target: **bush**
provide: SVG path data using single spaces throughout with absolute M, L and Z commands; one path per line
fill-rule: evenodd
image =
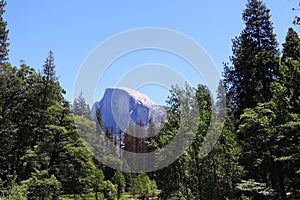
M 150 180 L 148 176 L 144 173 L 142 173 L 138 175 L 138 176 L 134 181 L 130 189 L 133 195 L 137 194 L 141 195 L 145 197 L 148 197 L 155 194 L 157 188 L 156 183 L 154 180 Z
M 111 181 L 107 180 L 108 181 L 103 181 L 102 190 L 104 194 L 104 197 L 110 199 L 114 199 L 114 198 L 117 193 L 117 185 L 114 185 Z
M 16 183 L 17 176 L 15 175 L 11 175 L 13 176 L 8 176 L 8 180 L 9 181 L 5 182 L 9 184 L 5 184 L 0 178 L 0 200 L 27 200 L 27 189 L 26 185 L 20 185 Z
M 28 189 L 28 199 L 35 200 L 59 200 L 60 194 L 61 183 L 58 181 L 54 175 L 49 176 L 47 171 L 42 171 L 40 172 L 34 173 L 32 177 L 25 181 L 23 181 L 23 183 Z
M 4 195 L 0 197 L 0 200 L 27 200 L 27 189 L 25 185 L 21 185 L 13 184 L 9 190 L 8 190 L 6 195 L 4 197 Z

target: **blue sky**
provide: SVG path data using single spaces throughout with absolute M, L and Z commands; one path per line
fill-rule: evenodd
M 146 1 L 136 0 L 119 1 L 89 0 L 84 1 L 72 0 L 52 0 L 38 1 L 34 0 L 18 1 L 9 0 L 6 8 L 5 19 L 8 23 L 10 43 L 10 62 L 14 65 L 18 65 L 21 58 L 29 65 L 39 70 L 42 66 L 49 50 L 54 51 L 57 74 L 62 85 L 67 91 L 66 99 L 71 100 L 74 82 L 81 65 L 95 47 L 108 38 L 114 35 L 127 30 L 146 27 L 161 27 L 178 31 L 194 39 L 205 49 L 221 73 L 223 68 L 222 62 L 228 62 L 231 54 L 232 39 L 239 35 L 244 26 L 241 18 L 242 12 L 245 8 L 246 1 L 228 0 L 208 0 L 204 1 L 198 0 L 181 1 L 177 0 L 150 0 Z M 169 55 L 149 51 L 143 54 L 128 55 L 128 58 L 121 59 L 114 63 L 114 68 L 98 86 L 98 95 L 100 99 L 105 87 L 114 87 L 116 82 L 125 71 L 117 70 L 123 66 L 132 67 L 145 63 L 154 62 L 172 65 L 177 62 L 183 65 L 175 67 L 181 73 L 184 63 Z M 274 23 L 274 30 L 277 35 L 277 39 L 280 44 L 280 48 L 289 27 L 293 26 L 292 21 L 296 13 L 300 15 L 300 11 L 292 11 L 292 8 L 297 6 L 298 2 L 294 0 L 265 0 L 266 5 L 271 9 L 272 19 Z M 139 89 L 159 104 L 163 104 L 165 99 L 168 94 L 166 89 L 154 85 Z M 193 78 L 193 71 L 183 70 L 186 76 L 190 77 L 193 84 L 197 78 Z M 300 27 L 293 27 L 297 32 Z

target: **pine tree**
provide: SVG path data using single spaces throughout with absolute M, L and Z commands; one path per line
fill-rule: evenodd
M 289 198 L 299 198 L 299 176 L 297 173 L 299 169 L 300 158 L 299 153 L 299 129 L 300 95 L 298 86 L 300 82 L 299 43 L 299 39 L 296 33 L 290 28 L 284 44 L 284 49 L 279 74 L 277 81 L 272 83 L 272 97 L 269 102 L 259 103 L 256 107 L 246 109 L 241 116 L 240 123 L 238 129 L 238 133 L 242 139 L 243 155 L 241 161 L 247 171 L 245 178 L 249 178 L 254 179 L 258 182 L 272 188 L 273 192 L 266 187 L 260 195 L 264 194 L 268 196 L 276 195 L 276 199 L 286 199 L 289 192 Z M 258 191 L 253 187 L 251 196 L 255 198 Z
M 227 112 L 226 107 L 227 109 L 228 105 L 226 94 L 226 89 L 223 81 L 221 80 L 219 83 L 217 94 L 216 109 L 217 115 L 220 120 L 224 120 L 226 116 Z
M 113 179 L 112 177 L 112 181 L 116 186 L 117 184 L 117 196 L 119 200 L 125 189 L 126 184 L 124 175 L 121 173 L 123 172 L 117 171 L 114 174 Z
M 8 38 L 8 31 L 6 27 L 7 23 L 4 21 L 3 16 L 5 9 L 4 8 L 6 4 L 6 0 L 1 0 L 0 3 L 0 179 L 4 180 L 7 178 L 6 175 L 11 172 L 13 157 L 12 153 L 14 148 L 14 137 L 17 127 L 13 121 L 12 114 L 14 113 L 15 107 L 22 101 L 16 95 L 20 90 L 20 80 L 17 75 L 18 73 L 16 67 L 12 67 L 8 62 L 7 64 L 8 56 L 8 45 L 9 47 Z
M 230 110 L 233 114 L 233 120 L 235 124 L 235 130 L 238 130 L 237 135 L 243 150 L 240 160 L 240 164 L 248 171 L 243 178 L 251 178 L 263 183 L 270 184 L 269 175 L 272 174 L 269 170 L 271 157 L 267 142 L 271 133 L 270 123 L 270 118 L 272 118 L 272 114 L 268 109 L 273 104 L 268 104 L 273 96 L 272 86 L 279 77 L 279 55 L 278 46 L 273 29 L 273 25 L 270 19 L 270 11 L 261 0 L 248 0 L 246 7 L 243 13 L 243 19 L 245 26 L 239 37 L 236 37 L 233 41 L 233 55 L 231 59 L 232 66 L 225 66 L 225 82 L 230 104 Z M 266 103 L 265 107 L 260 105 Z
M 45 61 L 45 63 L 43 67 L 43 75 L 44 73 L 43 80 L 46 81 L 57 81 L 58 77 L 57 79 L 55 68 L 56 67 L 54 61 L 54 53 L 51 51 L 49 51 L 49 54 Z
M 278 77 L 278 65 L 279 58 L 278 45 L 273 32 L 273 26 L 270 20 L 270 11 L 262 1 L 258 0 L 249 0 L 243 13 L 243 20 L 245 24 L 245 27 L 240 36 L 235 38 L 233 41 L 233 48 L 232 46 L 233 55 L 231 59 L 232 66 L 225 65 L 225 78 L 226 86 L 228 89 L 229 100 L 233 103 L 236 114 L 239 116 L 245 108 L 253 108 L 260 102 L 265 102 L 270 100 L 271 96 L 271 83 Z
M 294 31 L 293 28 L 289 28 L 288 32 L 285 39 L 285 43 L 283 43 L 283 50 L 282 61 L 286 61 L 289 58 L 296 60 L 299 60 L 300 58 L 300 40 L 298 35 L 297 32 Z
M 103 120 L 102 119 L 102 115 L 100 109 L 97 109 L 96 112 L 96 116 L 95 123 L 97 123 L 98 124 L 100 129 L 103 131 L 104 129 Z
M 162 127 L 156 136 L 152 139 L 151 143 L 151 147 L 158 150 L 168 144 L 173 138 L 178 131 L 180 124 L 181 112 L 179 108 L 181 106 L 179 100 L 180 102 L 180 94 L 183 90 L 177 87 L 173 87 L 170 91 L 170 95 L 167 100 L 167 102 L 170 108 L 167 112 L 167 121 L 161 125 Z M 182 188 L 181 186 L 183 181 L 184 176 L 182 176 L 184 171 L 183 158 L 178 159 L 168 166 L 155 172 L 156 180 L 158 186 L 162 191 L 160 195 L 162 199 L 168 199 L 170 196 L 177 195 Z M 164 161 L 168 159 L 168 155 L 163 156 L 159 154 L 157 156 L 158 163 Z M 168 152 L 171 158 L 172 152 Z
M 283 49 L 282 62 L 280 68 L 280 76 L 279 83 L 286 88 L 286 94 L 282 94 L 285 96 L 290 98 L 289 103 L 291 108 L 290 112 L 296 113 L 300 113 L 300 91 L 298 85 L 299 87 L 300 81 L 300 38 L 299 38 L 297 33 L 291 28 L 290 28 L 286 37 L 285 43 L 283 45 Z M 288 101 L 284 100 L 282 100 L 286 102 Z
M 284 94 L 286 89 L 278 83 L 274 87 L 274 95 L 271 101 L 260 104 L 252 109 L 246 109 L 244 113 L 241 116 L 241 122 L 238 130 L 238 134 L 247 135 L 246 139 L 243 142 L 243 156 L 242 161 L 247 171 L 245 178 L 254 179 L 271 187 L 276 191 L 276 199 L 287 199 L 287 193 L 290 193 L 290 198 L 295 199 L 299 198 L 299 167 L 300 162 L 299 145 L 299 131 L 300 125 L 299 121 L 300 117 L 298 113 L 293 113 L 289 111 L 288 105 L 285 101 L 290 99 L 287 97 L 282 100 L 282 94 Z M 261 194 L 270 195 L 267 191 Z M 253 198 L 256 194 L 252 194 Z
M 3 16 L 3 15 L 5 12 L 4 8 L 6 4 L 6 2 L 5 0 L 1 0 L 0 3 L 0 64 L 3 64 L 8 61 L 8 51 L 9 53 L 8 45 L 9 47 L 8 38 L 8 32 L 9 32 L 6 27 L 7 26 L 7 22 L 4 21 Z
M 168 112 L 168 121 L 162 125 L 161 129 L 156 137 L 151 140 L 151 147 L 158 150 L 168 144 L 178 132 L 178 128 L 185 133 L 185 137 L 189 136 L 193 136 L 194 140 L 188 149 L 184 151 L 183 155 L 168 166 L 155 172 L 157 184 L 162 191 L 161 196 L 164 200 L 174 195 L 185 199 L 220 199 L 223 197 L 234 198 L 235 186 L 239 179 L 243 169 L 237 161 L 240 157 L 241 149 L 237 142 L 233 126 L 229 118 L 225 118 L 225 125 L 223 131 L 219 129 L 222 127 L 220 123 L 214 123 L 215 129 L 221 132 L 220 140 L 206 157 L 202 157 L 203 153 L 201 147 L 206 136 L 212 119 L 216 115 L 213 108 L 209 91 L 206 86 L 200 85 L 196 88 L 186 85 L 184 89 L 177 87 L 173 87 L 168 102 L 170 105 Z M 169 155 L 163 156 L 158 154 L 156 159 L 167 161 Z M 175 151 L 181 150 L 178 143 L 174 150 Z M 222 93 L 217 96 L 223 98 Z M 219 103 L 224 100 L 218 99 Z
M 94 171 L 94 176 L 92 180 L 93 191 L 95 194 L 95 200 L 99 200 L 98 194 L 100 191 L 103 184 L 104 176 L 103 171 L 102 171 L 98 169 L 97 169 L 95 170 Z
M 83 116 L 88 119 L 91 119 L 91 114 L 88 104 L 86 102 L 85 98 L 83 96 L 82 92 L 81 92 L 78 98 L 75 99 L 73 104 L 72 107 L 72 112 L 74 115 Z
M 21 74 L 16 67 L 13 67 L 8 64 L 5 64 L 0 66 L 5 72 L 6 73 L 0 73 L 0 137 L 0 177 L 3 181 L 7 179 L 6 175 L 11 174 L 16 170 L 18 164 L 15 159 L 20 157 L 20 149 L 15 147 L 19 146 L 23 147 L 22 144 L 24 144 L 26 140 L 26 137 L 22 138 L 23 139 L 19 138 L 17 133 L 19 130 L 18 124 L 20 117 L 22 105 L 22 96 L 17 94 L 21 94 L 25 90 L 20 89 L 24 87 L 24 81 L 23 77 L 20 78 Z M 19 140 L 21 143 L 18 144 Z
M 31 132 L 34 136 L 31 142 L 31 148 L 33 151 L 35 144 L 36 146 L 41 139 L 43 141 L 45 130 L 49 124 L 57 124 L 57 118 L 53 118 L 52 115 L 55 115 L 58 110 L 53 109 L 57 107 L 61 108 L 66 102 L 63 97 L 64 90 L 61 87 L 58 81 L 55 70 L 54 55 L 50 50 L 48 57 L 47 57 L 43 66 L 42 73 L 37 74 L 37 82 L 32 89 L 32 96 L 30 97 L 30 101 L 31 105 L 34 110 L 34 112 L 30 114 L 33 126 Z
M 155 192 L 156 186 L 156 182 L 150 179 L 147 174 L 143 173 L 140 173 L 134 180 L 132 185 L 131 186 L 130 190 L 135 194 L 140 194 L 138 195 L 143 196 L 144 199 L 150 199 L 149 197 L 153 195 Z
M 287 113 L 288 111 L 294 113 L 300 113 L 300 92 L 299 88 L 300 80 L 300 62 L 299 58 L 298 60 L 289 59 L 281 64 L 280 69 L 280 75 L 279 86 L 284 87 L 284 93 L 281 94 L 281 103 L 283 103 L 287 105 L 286 109 Z M 278 98 L 280 97 L 277 94 Z

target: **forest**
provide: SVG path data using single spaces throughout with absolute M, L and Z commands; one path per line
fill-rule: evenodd
M 211 91 L 204 85 L 179 87 L 173 86 L 166 101 L 168 106 L 167 121 L 157 127 L 149 121 L 149 132 L 158 132 L 154 137 L 145 139 L 129 136 L 129 132 L 136 134 L 142 131 L 138 125 L 131 125 L 126 134 L 124 143 L 120 148 L 133 152 L 148 152 L 161 149 L 173 139 L 181 128 L 195 138 L 191 144 L 177 160 L 168 166 L 153 172 L 132 173 L 119 171 L 104 165 L 95 155 L 103 156 L 107 161 L 124 166 L 128 165 L 117 156 L 116 148 L 101 138 L 107 137 L 114 141 L 114 135 L 108 130 L 104 131 L 99 112 L 96 120 L 91 118 L 91 111 L 82 94 L 73 102 L 67 101 L 64 96 L 67 91 L 60 85 L 52 50 L 46 57 L 42 70 L 38 71 L 22 61 L 19 66 L 13 66 L 9 61 L 9 32 L 4 16 L 6 1 L 0 0 L 0 200 L 116 199 L 151 199 L 219 200 L 223 199 L 250 200 L 300 199 L 300 39 L 293 27 L 288 30 L 281 50 L 276 38 L 269 10 L 262 0 L 248 0 L 241 16 L 245 25 L 241 33 L 232 40 L 232 53 L 229 62 L 224 62 L 223 80 L 221 80 L 216 101 L 212 102 Z M 219 138 L 214 147 L 206 156 L 202 156 L 199 148 L 203 143 L 211 121 L 218 116 L 224 125 Z M 180 119 L 181 114 L 192 116 L 189 120 L 184 121 Z M 158 160 L 168 158 L 158 156 Z

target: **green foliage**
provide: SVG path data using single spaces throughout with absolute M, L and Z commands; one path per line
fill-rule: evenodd
M 93 175 L 96 168 L 93 162 L 90 154 L 86 148 L 82 145 L 80 145 L 80 141 L 78 141 L 79 146 L 68 146 L 68 144 L 65 148 L 65 153 L 62 158 L 64 162 L 58 165 L 59 172 L 57 175 L 63 186 L 64 192 L 68 194 L 76 194 L 87 193 L 93 184 Z
M 21 99 L 17 95 L 21 90 L 24 85 L 23 79 L 17 77 L 23 74 L 15 67 L 13 67 L 7 63 L 0 65 L 0 71 L 3 73 L 0 73 L 0 108 L 0 170 L 1 168 L 0 178 L 5 181 L 7 177 L 9 169 L 11 169 L 14 158 L 13 157 L 13 150 L 16 145 L 17 135 L 19 128 L 16 123 L 13 119 L 21 113 L 18 110 L 22 103 Z M 23 76 L 29 75 L 25 71 Z
M 11 200 L 27 200 L 27 190 L 26 186 L 22 185 L 13 185 L 11 189 L 8 192 L 7 196 L 5 197 L 0 197 L 0 199 Z
M 187 85 L 183 88 L 173 87 L 167 100 L 169 106 L 167 120 L 159 129 L 150 119 L 148 133 L 159 132 L 151 141 L 135 139 L 125 136 L 125 150 L 136 152 L 159 151 L 180 133 L 185 133 L 186 139 L 195 138 L 192 143 L 175 162 L 164 168 L 147 175 L 141 172 L 133 181 L 130 174 L 124 174 L 109 167 L 104 167 L 98 160 L 102 159 L 111 166 L 119 167 L 127 165 L 119 159 L 114 144 L 115 138 L 110 130 L 103 131 L 101 112 L 98 109 L 96 122 L 91 119 L 89 107 L 81 94 L 74 102 L 72 108 L 62 95 L 66 93 L 60 85 L 55 71 L 54 54 L 50 50 L 42 70 L 38 72 L 24 63 L 17 67 L 11 66 L 8 62 L 8 31 L 3 17 L 6 0 L 0 0 L 0 161 L 1 199 L 15 200 L 38 199 L 59 199 L 61 193 L 70 194 L 63 199 L 100 199 L 104 196 L 109 199 L 120 198 L 126 189 L 137 195 L 147 197 L 154 195 L 158 186 L 161 190 L 161 199 L 176 197 L 182 199 L 300 199 L 300 89 L 300 40 L 296 32 L 290 28 L 284 42 L 281 60 L 279 54 L 269 10 L 261 0 L 248 0 L 243 16 L 245 27 L 241 34 L 233 40 L 231 63 L 225 66 L 225 84 L 227 91 L 227 97 L 220 81 L 216 106 L 212 103 L 210 93 L 206 86 L 200 85 L 196 88 Z M 208 135 L 214 137 L 214 131 L 221 131 L 221 136 L 212 149 L 209 144 L 206 148 L 201 149 L 204 139 Z M 184 143 L 180 143 L 164 155 L 157 154 L 157 161 L 167 161 L 175 151 L 183 151 Z M 143 128 L 131 124 L 128 131 L 134 134 L 147 134 Z M 110 138 L 111 142 L 103 140 L 105 135 Z M 222 120 L 212 124 L 218 117 Z
M 246 180 L 248 181 L 243 180 L 237 185 L 237 189 L 242 193 L 242 199 L 252 199 L 252 198 L 257 199 L 274 199 L 275 193 L 275 191 L 274 190 L 270 188 L 264 183 L 255 182 L 254 180 Z M 251 196 L 251 198 L 248 198 L 247 196 Z M 245 193 L 246 195 L 245 197 L 244 195 Z
M 4 8 L 6 4 L 6 2 L 5 0 L 1 0 L 0 3 L 0 65 L 4 64 L 8 59 L 8 51 L 9 53 L 8 46 L 9 46 L 8 39 L 8 32 L 9 32 L 6 27 L 7 26 L 7 22 L 4 21 L 3 16 L 4 12 L 5 12 Z
M 242 193 L 241 200 L 251 200 L 253 199 L 248 197 L 243 194 Z
M 98 192 L 100 192 L 102 188 L 104 177 L 104 176 L 103 172 L 99 169 L 95 169 L 94 172 L 94 176 L 92 178 L 92 183 L 93 191 L 95 194 L 95 196 L 96 200 L 98 200 Z
M 249 0 L 243 13 L 243 19 L 246 25 L 240 36 L 233 41 L 233 54 L 231 61 L 233 66 L 226 65 L 225 70 L 225 80 L 229 98 L 229 113 L 235 125 L 235 130 L 242 148 L 242 155 L 239 161 L 245 169 L 244 179 L 254 179 L 253 183 L 249 184 L 249 189 L 246 195 L 254 198 L 259 192 L 255 189 L 259 184 L 267 186 L 274 192 L 272 198 L 281 199 L 286 199 L 288 193 L 290 198 L 297 198 L 299 193 L 296 185 L 298 185 L 297 167 L 294 166 L 299 165 L 299 159 L 297 151 L 299 151 L 299 141 L 297 128 L 298 126 L 300 108 L 299 99 L 300 94 L 298 89 L 300 72 L 299 55 L 300 41 L 296 32 L 290 28 L 286 37 L 286 41 L 283 45 L 283 53 L 280 64 L 276 39 L 270 19 L 270 12 L 262 1 L 258 0 Z M 243 186 L 248 185 L 245 183 L 238 184 Z
M 257 180 L 271 185 L 276 191 L 278 199 L 285 199 L 287 190 L 292 192 L 296 197 L 298 194 L 298 182 L 297 167 L 300 163 L 299 156 L 299 114 L 286 113 L 282 115 L 283 104 L 277 104 L 272 101 L 268 102 L 269 103 L 260 104 L 253 109 L 246 109 L 245 112 L 241 116 L 241 121 L 238 132 L 240 134 L 247 134 L 247 138 L 243 141 L 244 153 L 244 163 L 248 163 L 244 166 L 248 172 L 248 176 L 254 178 Z
M 88 191 L 91 187 L 92 174 L 95 168 L 91 155 L 84 146 L 76 130 L 73 117 L 70 114 L 69 104 L 63 97 L 64 90 L 60 86 L 55 73 L 55 69 L 53 53 L 50 52 L 43 68 L 42 73 L 38 73 L 33 69 L 23 64 L 18 68 L 10 66 L 8 63 L 1 65 L 0 81 L 1 85 L 0 102 L 0 159 L 0 178 L 7 182 L 7 176 L 15 173 L 17 177 L 17 183 L 26 180 L 33 184 L 38 180 L 32 173 L 47 171 L 48 177 L 44 178 L 47 183 L 54 176 L 61 184 L 60 190 L 64 192 L 81 193 Z
M 178 87 L 173 87 L 170 91 L 170 95 L 167 101 L 170 107 L 167 114 L 167 122 L 163 124 L 161 129 L 155 138 L 151 142 L 151 146 L 158 150 L 163 147 L 171 141 L 179 130 L 181 117 L 180 115 L 182 111 L 180 107 L 181 105 L 180 101 L 183 101 L 184 97 L 184 90 Z M 178 192 L 181 187 L 181 181 L 183 181 L 181 177 L 183 173 L 182 159 L 180 158 L 168 166 L 162 169 L 158 170 L 155 174 L 156 180 L 159 188 L 162 189 L 161 198 L 167 198 L 172 195 Z M 172 151 L 168 151 L 165 156 L 158 154 L 157 158 L 159 162 L 165 161 L 171 157 Z M 178 147 L 179 151 L 181 150 L 179 145 Z M 188 86 L 189 90 L 192 89 Z M 188 106 L 185 107 L 188 108 Z
M 171 91 L 169 102 L 171 106 L 168 115 L 168 121 L 163 125 L 158 137 L 150 144 L 159 149 L 169 142 L 179 130 L 184 132 L 186 135 L 195 136 L 191 146 L 184 153 L 180 158 L 168 166 L 155 172 L 155 176 L 159 187 L 162 191 L 160 195 L 163 199 L 175 196 L 179 198 L 191 199 L 189 198 L 204 199 L 209 198 L 216 199 L 227 196 L 233 199 L 235 192 L 235 185 L 238 181 L 244 169 L 238 163 L 241 153 L 241 147 L 238 145 L 236 136 L 234 132 L 234 126 L 229 118 L 223 119 L 219 122 L 213 123 L 211 130 L 222 132 L 220 138 L 213 148 L 201 148 L 204 138 L 207 134 L 212 119 L 216 116 L 215 111 L 212 105 L 209 92 L 205 86 L 199 85 L 196 89 L 186 85 L 185 89 L 174 87 Z M 159 156 L 158 159 L 164 160 L 169 158 Z M 206 151 L 210 152 L 207 156 L 202 158 Z M 225 125 L 222 131 L 222 124 L 225 119 Z M 225 99 L 218 99 L 220 103 Z M 223 98 L 225 96 L 219 95 L 219 98 Z M 180 115 L 186 118 L 180 119 Z M 181 148 L 177 144 L 176 149 Z
M 300 164 L 299 155 L 299 137 L 298 129 L 299 125 L 300 97 L 298 86 L 300 83 L 300 69 L 299 56 L 297 53 L 299 47 L 300 41 L 298 37 L 292 29 L 289 30 L 284 47 L 282 61 L 280 68 L 279 79 L 273 83 L 271 89 L 273 94 L 271 100 L 265 103 L 259 104 L 255 107 L 251 109 L 245 109 L 241 116 L 238 131 L 239 136 L 242 138 L 243 154 L 242 162 L 247 170 L 247 177 L 253 178 L 257 181 L 271 185 L 276 192 L 276 198 L 281 199 L 286 199 L 288 193 L 291 199 L 299 197 L 299 187 L 297 187 L 299 178 L 299 174 L 297 174 L 298 166 Z
M 231 58 L 232 66 L 226 65 L 225 68 L 225 81 L 228 92 L 229 99 L 237 116 L 239 116 L 245 108 L 251 108 L 256 107 L 257 103 L 269 101 L 271 97 L 271 85 L 278 75 L 279 57 L 278 45 L 273 32 L 273 25 L 270 19 L 270 11 L 261 0 L 248 0 L 246 7 L 243 13 L 243 20 L 245 24 L 245 27 L 239 36 L 234 39 L 232 48 L 233 54 Z
M 139 195 L 144 197 L 148 197 L 154 195 L 156 191 L 157 188 L 155 180 L 150 180 L 150 179 L 145 173 L 141 173 L 136 177 L 138 178 L 134 179 L 132 184 L 130 190 L 134 195 Z
M 117 194 L 117 185 L 113 184 L 110 180 L 106 180 L 108 181 L 104 181 L 102 185 L 102 190 L 104 194 L 104 197 L 110 199 L 114 199 L 114 198 Z
M 103 168 L 104 175 L 105 173 L 105 178 L 109 180 L 113 180 L 112 179 L 116 171 L 115 169 L 120 169 L 122 165 L 122 162 L 119 157 L 112 155 L 108 155 L 103 158 L 103 162 L 107 164 L 108 165 Z M 115 168 L 113 168 L 109 167 L 111 166 Z
M 276 103 L 280 103 L 280 106 L 282 106 L 282 109 L 286 109 L 286 112 L 300 113 L 300 91 L 298 87 L 300 83 L 300 57 L 296 60 L 288 58 L 286 61 L 281 63 L 280 70 L 280 78 L 277 84 L 274 84 L 274 88 L 273 86 L 275 96 L 274 97 L 274 101 L 276 101 Z
M 15 176 L 11 176 L 8 179 L 9 181 L 8 185 L 5 189 L 4 183 L 0 180 L 0 200 L 27 200 L 27 196 L 28 192 L 27 190 L 27 186 L 23 184 L 21 185 L 16 183 L 16 178 Z
M 124 174 L 123 176 L 122 172 L 118 171 L 116 171 L 112 179 L 112 181 L 116 186 L 117 184 L 117 196 L 119 200 L 120 198 L 123 193 L 125 189 L 126 184 Z
M 37 172 L 32 175 L 32 177 L 21 183 L 26 186 L 28 189 L 28 199 L 37 200 L 58 200 L 60 196 L 61 183 L 57 180 L 55 176 L 53 175 L 50 176 L 47 171 L 40 171 L 42 172 Z
M 300 41 L 299 37 L 297 33 L 293 28 L 289 28 L 288 32 L 285 39 L 285 43 L 283 43 L 283 50 L 282 61 L 286 61 L 289 58 L 296 60 L 300 58 Z
M 88 119 L 92 118 L 91 117 L 91 114 L 90 109 L 84 98 L 82 93 L 80 93 L 79 97 L 74 100 L 74 102 L 72 106 L 72 112 L 74 115 L 83 116 Z

